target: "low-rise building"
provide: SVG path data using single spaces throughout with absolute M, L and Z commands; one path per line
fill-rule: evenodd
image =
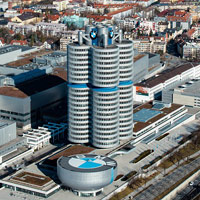
M 61 17 L 61 21 L 64 25 L 65 24 L 69 27 L 73 26 L 78 28 L 82 28 L 88 24 L 89 23 L 89 19 L 85 17 L 80 17 L 76 15 L 72 15 L 74 16 L 64 16 L 62 19 Z
M 133 89 L 133 97 L 135 101 L 145 102 L 148 101 L 161 98 L 162 92 L 162 90 L 171 87 L 179 82 L 179 83 L 190 78 L 192 79 L 195 78 L 200 77 L 200 65 L 196 63 L 186 63 L 188 64 L 183 64 L 177 67 L 175 67 L 169 70 L 166 70 L 154 76 L 139 83 L 134 84 Z
M 29 131 L 25 133 L 24 132 L 23 137 L 27 139 L 27 144 L 29 148 L 33 148 L 35 150 L 37 149 L 38 150 L 42 148 L 50 143 L 51 133 L 47 128 L 39 127 L 38 128 L 38 129 L 27 130 Z
M 57 1 L 53 1 L 53 5 L 55 5 L 58 11 L 66 10 L 67 9 L 67 5 L 69 2 L 69 0 L 55 0 Z
M 134 71 L 133 79 L 133 83 L 137 83 L 143 80 L 148 73 L 148 64 L 149 64 L 148 60 L 149 62 L 148 58 L 149 60 L 148 54 L 139 54 L 135 56 L 134 55 L 133 73 Z
M 184 123 L 187 119 L 192 118 L 192 115 L 187 114 L 187 110 L 185 106 L 177 104 L 165 103 L 158 101 L 159 102 L 155 101 L 153 102 L 149 102 L 138 107 L 134 109 L 133 119 L 134 121 L 133 135 L 134 137 L 134 143 L 137 143 L 141 141 L 147 143 L 152 140 L 153 137 L 154 139 L 160 135 L 173 128 Z
M 0 181 L 0 182 L 4 188 L 9 188 L 14 191 L 17 191 L 27 193 L 30 195 L 32 195 L 40 197 L 47 198 L 55 193 L 60 189 L 60 185 L 58 185 L 50 178 L 46 176 L 39 174 L 39 172 L 35 173 L 31 173 L 26 171 L 21 171 L 21 170 L 16 173 L 11 175 L 12 176 L 8 176 Z
M 165 53 L 166 52 L 166 48 L 167 44 L 166 39 L 163 37 L 151 36 L 153 37 L 145 36 L 140 36 L 139 39 L 134 39 L 133 42 L 134 48 L 138 50 L 140 52 L 159 53 L 157 52 L 160 52 Z
M 41 16 L 40 18 L 38 13 L 34 13 L 28 12 L 30 13 L 24 13 L 18 16 L 12 18 L 11 21 L 12 22 L 14 22 L 19 24 L 24 25 L 32 23 L 37 23 L 41 21 L 42 20 Z
M 67 44 L 72 43 L 78 41 L 78 31 L 69 31 L 65 33 L 65 37 L 62 37 L 60 40 L 60 50 L 63 51 L 67 51 Z
M 200 79 L 189 79 L 189 80 L 182 82 L 171 88 L 163 90 L 162 97 L 163 101 L 171 103 L 177 103 L 183 105 L 185 105 L 191 107 L 200 107 Z

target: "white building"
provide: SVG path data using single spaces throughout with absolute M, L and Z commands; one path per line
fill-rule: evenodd
M 27 138 L 27 145 L 35 150 L 36 149 L 40 150 L 39 149 L 44 147 L 44 146 L 48 145 L 51 137 L 51 133 L 52 132 L 48 131 L 48 128 L 40 127 L 37 128 L 39 129 L 35 129 L 28 131 L 29 132 L 23 134 L 23 137 Z
M 66 10 L 67 8 L 67 4 L 70 2 L 67 0 L 55 0 L 57 1 L 53 1 L 53 5 L 55 5 L 58 11 Z
M 156 99 L 160 96 L 161 96 L 162 90 L 172 86 L 184 80 L 195 78 L 200 76 L 200 65 L 195 63 L 186 63 L 188 64 L 183 64 L 170 70 L 165 71 L 155 76 L 143 81 L 139 83 L 134 84 L 133 89 L 133 97 L 135 101 L 144 102 L 150 101 Z
M 164 103 L 155 101 L 153 102 L 149 102 L 138 107 L 133 111 L 134 113 L 133 117 L 134 121 L 133 135 L 134 137 L 134 143 L 137 143 L 143 140 L 143 142 L 147 142 L 151 141 L 157 137 L 177 126 L 187 122 L 194 119 L 194 115 L 187 114 L 187 110 L 185 106 L 176 104 L 166 103 Z

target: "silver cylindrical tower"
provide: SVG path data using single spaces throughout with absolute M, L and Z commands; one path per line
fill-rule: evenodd
M 67 48 L 67 79 L 69 83 L 80 84 L 84 84 L 89 82 L 89 74 L 91 63 L 90 59 L 89 46 L 85 45 L 83 45 L 79 46 L 78 44 L 74 43 L 70 44 L 69 44 Z
M 119 144 L 119 91 L 118 87 L 114 87 L 116 88 L 93 88 L 92 91 L 92 98 L 93 103 L 92 112 L 92 117 L 93 121 L 92 126 L 92 141 L 93 145 L 99 148 L 110 148 L 115 146 Z
M 133 42 L 128 40 L 122 40 L 121 43 L 116 43 L 116 44 L 119 48 L 119 81 L 127 81 L 132 80 L 133 74 Z
M 133 91 L 132 86 L 133 82 L 131 81 L 120 82 L 119 87 L 120 94 L 119 101 L 119 135 L 120 139 L 127 139 L 132 137 L 133 131 Z
M 133 129 L 133 94 L 132 87 L 133 81 L 132 83 L 133 71 L 133 45 L 132 41 L 126 40 L 121 40 L 121 43 L 116 43 L 116 44 L 119 48 L 119 71 L 120 69 L 119 78 L 119 87 L 120 91 L 119 112 L 119 135 L 120 139 L 127 139 L 132 137 Z
M 81 85 L 75 84 L 68 84 L 68 117 L 67 115 L 68 121 L 68 140 L 74 143 L 88 143 L 89 141 L 89 89 L 86 84 L 79 84 Z
M 119 54 L 118 47 L 114 46 L 113 46 L 106 48 L 96 47 L 96 46 L 92 48 L 92 81 L 91 79 L 93 87 L 116 87 L 119 83 Z

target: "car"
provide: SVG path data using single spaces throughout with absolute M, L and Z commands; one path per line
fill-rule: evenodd
M 188 183 L 190 184 L 188 185 L 193 186 L 194 184 L 194 182 L 192 181 Z

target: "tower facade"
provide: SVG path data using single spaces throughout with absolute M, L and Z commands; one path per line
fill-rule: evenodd
M 67 48 L 67 58 L 68 90 L 68 113 L 67 117 L 68 121 L 68 140 L 75 143 L 90 143 L 99 148 L 111 148 L 119 144 L 120 139 L 127 139 L 132 137 L 133 129 L 133 100 L 132 87 L 133 65 L 133 45 L 131 41 L 123 40 L 121 31 L 117 32 L 113 26 L 99 25 L 87 26 L 84 33 L 79 30 L 78 42 L 69 44 Z

